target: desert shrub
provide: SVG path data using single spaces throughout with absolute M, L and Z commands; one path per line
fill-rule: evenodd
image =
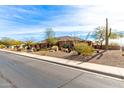
M 71 46 L 69 44 L 65 44 L 64 43 L 63 48 L 69 48 Z
M 58 46 L 52 46 L 52 48 L 50 49 L 57 51 L 58 51 Z
M 0 45 L 0 49 L 2 49 L 6 47 L 5 45 L 1 44 Z
M 56 44 L 58 40 L 55 38 L 49 38 L 47 39 L 48 43 L 49 43 L 53 45 L 55 45 Z
M 77 51 L 79 55 L 82 54 L 80 55 L 87 56 L 92 55 L 94 51 L 94 48 L 92 46 L 88 46 L 88 44 L 86 43 L 78 43 L 74 45 L 75 51 Z

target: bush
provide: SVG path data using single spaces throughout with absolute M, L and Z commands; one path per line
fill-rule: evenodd
M 90 46 L 87 45 L 89 44 L 83 43 L 78 43 L 74 45 L 75 51 L 77 51 L 79 55 L 82 54 L 80 55 L 87 56 L 92 55 L 94 51 L 94 48 Z
M 47 39 L 48 43 L 49 43 L 53 45 L 55 45 L 56 44 L 58 40 L 55 38 L 49 38 Z
M 5 45 L 1 44 L 0 45 L 0 49 L 2 49 L 6 47 Z
M 69 48 L 69 44 L 65 44 L 64 43 L 63 48 Z

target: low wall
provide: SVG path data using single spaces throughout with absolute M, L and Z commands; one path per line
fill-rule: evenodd
M 121 47 L 119 46 L 115 46 L 109 45 L 108 48 L 110 50 L 120 50 Z M 99 46 L 101 45 L 94 45 L 92 46 L 96 49 L 105 49 L 105 45 Z

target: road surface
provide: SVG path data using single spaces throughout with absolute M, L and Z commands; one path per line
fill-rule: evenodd
M 69 67 L 64 66 L 52 63 L 48 63 L 50 62 L 35 59 L 17 55 L 9 53 L 4 52 L 0 52 L 0 87 L 7 87 L 26 88 L 53 88 L 64 88 L 62 87 L 70 88 L 68 87 L 75 88 L 87 88 L 98 87 L 96 88 L 103 87 L 124 87 L 124 81 L 106 76 L 89 72 L 82 70 L 76 69 Z

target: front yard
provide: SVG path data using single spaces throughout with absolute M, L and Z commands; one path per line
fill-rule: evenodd
M 96 57 L 89 61 L 89 62 L 99 64 L 108 65 L 112 66 L 123 67 L 124 69 L 124 56 L 122 56 L 122 51 L 118 50 L 109 50 L 100 55 Z
M 101 50 L 99 54 L 93 54 L 93 56 L 86 57 L 80 56 L 82 55 L 77 55 L 77 53 L 73 51 L 69 53 L 64 52 L 60 51 L 52 52 L 47 51 L 43 51 L 33 52 L 33 54 L 43 55 L 48 56 L 57 57 L 67 59 L 74 60 L 78 61 L 87 62 L 98 64 L 107 65 L 113 66 L 122 67 L 124 68 L 124 56 L 122 56 L 122 51 L 118 50 L 111 50 L 105 51 Z

